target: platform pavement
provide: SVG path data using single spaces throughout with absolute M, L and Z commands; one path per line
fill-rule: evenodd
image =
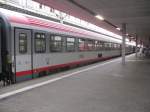
M 148 58 L 138 57 L 137 60 L 133 54 L 127 58 L 125 67 L 121 65 L 121 58 L 116 59 L 112 62 L 84 72 L 70 76 L 46 85 L 33 89 L 19 94 L 0 100 L 0 112 L 150 112 L 150 87 L 149 89 L 150 81 L 150 59 Z M 102 64 L 107 62 L 103 62 L 92 65 L 67 71 L 68 72 L 59 73 L 55 75 L 34 80 L 10 86 L 11 87 L 4 88 L 0 90 L 0 94 L 24 87 L 33 84 L 48 80 L 67 74 L 94 66 L 98 64 Z

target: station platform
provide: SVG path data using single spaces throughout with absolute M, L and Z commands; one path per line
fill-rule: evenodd
M 29 81 L 24 82 L 13 85 L 0 89 L 0 112 L 150 112 L 150 91 L 149 87 L 150 83 L 150 58 L 141 57 L 135 58 L 135 54 L 133 54 L 126 57 L 126 64 L 124 67 L 121 63 L 121 58 L 118 58 L 103 62 L 97 63 L 90 65 L 78 68 L 48 76 Z

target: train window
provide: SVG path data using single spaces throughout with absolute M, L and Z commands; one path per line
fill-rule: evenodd
M 90 51 L 94 49 L 94 41 L 92 40 L 88 40 L 86 43 L 85 47 L 87 48 L 85 49 Z
M 104 42 L 100 41 L 99 44 L 99 48 L 102 50 L 104 50 Z
M 108 48 L 114 49 L 113 48 L 113 43 L 108 43 Z
M 79 39 L 79 46 L 78 47 L 79 51 L 85 51 L 86 50 L 85 47 L 85 40 L 83 39 Z
M 45 34 L 41 33 L 36 33 L 35 36 L 35 52 L 38 53 L 42 53 L 46 52 L 46 39 Z
M 95 41 L 95 50 L 99 50 L 99 41 Z
M 98 41 L 97 46 L 97 50 L 102 50 L 103 46 L 103 43 L 100 41 Z
M 105 51 L 106 50 L 108 50 L 109 44 L 106 42 L 104 42 Z
M 23 33 L 20 33 L 19 36 L 19 53 L 27 53 L 27 34 Z
M 116 51 L 117 47 L 117 44 L 114 44 L 114 48 Z
M 66 47 L 68 52 L 76 51 L 75 50 L 75 38 L 72 38 L 68 37 L 67 40 L 66 46 L 67 45 Z
M 120 49 L 121 45 L 120 47 L 120 44 L 117 44 L 117 49 Z
M 53 52 L 61 52 L 62 50 L 62 37 L 58 36 L 51 36 L 50 39 L 50 51 Z
M 110 43 L 110 46 L 111 50 L 114 50 L 114 43 Z

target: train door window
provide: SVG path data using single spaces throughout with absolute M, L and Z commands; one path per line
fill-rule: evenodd
M 75 50 L 75 38 L 71 38 L 69 37 L 67 38 L 66 47 L 68 52 L 76 51 Z
M 50 39 L 50 51 L 53 52 L 61 52 L 62 50 L 62 37 L 60 36 L 58 36 L 54 35 L 56 36 L 51 36 Z
M 45 34 L 41 33 L 36 33 L 35 36 L 35 52 L 38 53 L 42 53 L 46 52 L 46 39 Z
M 27 53 L 27 34 L 25 33 L 20 33 L 19 36 L 19 53 Z
M 79 46 L 78 47 L 79 51 L 85 51 L 85 40 L 83 39 L 79 39 L 79 45 L 78 43 Z

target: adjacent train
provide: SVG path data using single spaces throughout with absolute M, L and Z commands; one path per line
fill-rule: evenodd
M 101 60 L 105 60 L 114 57 L 121 56 L 121 45 L 119 41 L 114 37 L 90 31 L 84 29 L 55 22 L 36 17 L 31 16 L 3 9 L 0 9 L 0 44 L 1 42 L 0 49 L 0 80 L 9 83 L 14 83 L 35 78 L 38 77 L 49 74 L 51 71 L 62 68 L 78 66 L 94 62 Z M 134 53 L 134 46 L 128 45 L 126 47 L 126 53 Z

